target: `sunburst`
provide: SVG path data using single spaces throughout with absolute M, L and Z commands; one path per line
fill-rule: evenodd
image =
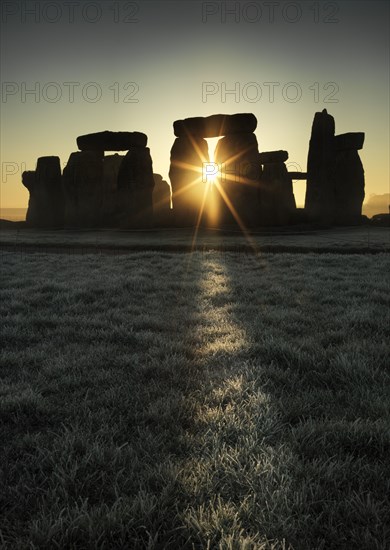
M 181 168 L 193 172 L 196 176 L 193 180 L 176 192 L 175 195 L 179 196 L 195 186 L 203 183 L 203 189 L 202 198 L 193 235 L 191 248 L 192 252 L 195 248 L 201 222 L 205 211 L 208 198 L 212 189 L 216 189 L 225 204 L 230 211 L 246 240 L 254 251 L 257 252 L 257 246 L 240 216 L 224 189 L 219 180 L 237 182 L 237 176 L 225 175 L 218 170 L 214 176 L 205 179 L 204 166 L 208 163 L 214 163 L 214 149 L 210 147 L 210 160 L 205 157 L 195 139 L 188 133 L 187 135 L 193 146 L 199 159 L 199 165 L 194 165 L 190 163 L 180 162 L 175 162 L 175 167 Z M 227 159 L 224 164 L 228 165 L 232 163 L 242 156 L 247 150 L 243 150 Z M 248 178 L 239 176 L 239 183 L 245 185 L 255 185 L 253 181 Z

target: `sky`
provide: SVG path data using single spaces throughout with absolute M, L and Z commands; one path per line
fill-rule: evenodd
M 1 2 L 1 171 L 0 208 L 27 208 L 28 192 L 21 183 L 21 172 L 34 169 L 39 156 L 58 155 L 64 167 L 70 154 L 77 149 L 76 136 L 104 130 L 143 132 L 147 134 L 154 170 L 168 181 L 170 150 L 174 141 L 173 122 L 178 119 L 222 113 L 252 112 L 258 119 L 256 133 L 260 152 L 282 149 L 289 151 L 288 167 L 292 171 L 305 171 L 312 122 L 315 112 L 325 108 L 335 117 L 336 133 L 365 131 L 365 146 L 360 152 L 366 179 L 366 199 L 389 193 L 389 7 L 387 1 L 239 1 L 112 1 L 26 1 Z M 293 183 L 297 204 L 303 206 L 306 182 Z

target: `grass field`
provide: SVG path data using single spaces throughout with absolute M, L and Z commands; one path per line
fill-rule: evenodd
M 2 252 L 0 400 L 0 547 L 7 549 L 260 549 L 385 549 L 390 547 L 390 395 L 388 334 L 390 317 L 389 298 L 389 255 L 285 254 L 250 254 L 212 252 L 185 254 L 158 252 L 131 253 L 120 256 Z

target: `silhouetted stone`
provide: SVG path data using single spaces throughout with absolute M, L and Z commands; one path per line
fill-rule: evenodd
M 221 212 L 220 217 L 222 224 L 241 223 L 247 226 L 255 226 L 259 223 L 258 192 L 261 167 L 259 160 L 258 143 L 255 135 L 250 133 L 243 133 L 226 136 L 218 141 L 215 153 L 215 159 L 219 166 L 221 174 L 219 181 L 221 192 L 220 208 Z
M 35 188 L 36 182 L 36 171 L 24 171 L 22 174 L 22 182 L 25 187 L 30 191 Z
M 179 120 L 174 122 L 174 134 L 178 137 L 185 137 L 192 136 L 200 138 L 209 138 L 239 133 L 253 133 L 257 126 L 257 118 L 251 113 L 239 113 L 233 115 L 219 114 L 206 117 L 196 117 Z
M 335 170 L 335 153 L 334 138 L 335 124 L 334 119 L 325 109 L 321 112 L 315 113 L 309 147 L 307 167 L 307 185 L 305 201 L 305 208 L 310 220 L 327 224 L 332 224 L 334 220 L 335 211 L 335 190 L 333 185 Z
M 335 199 L 335 209 L 334 222 L 340 225 L 352 225 L 359 224 L 361 220 L 362 206 L 365 194 L 365 182 L 363 166 L 357 150 L 345 150 L 336 152 L 335 159 L 335 170 L 333 180 Z
M 296 221 L 296 206 L 294 197 L 291 177 L 287 170 L 286 166 L 283 162 L 265 163 L 264 165 L 260 182 L 260 188 L 258 193 L 260 208 L 260 224 L 265 226 L 280 225 L 287 225 Z
M 169 174 L 172 190 L 172 196 L 175 224 L 180 226 L 193 225 L 197 223 L 199 212 L 201 207 L 204 191 L 203 172 L 202 174 L 203 163 L 209 161 L 207 142 L 201 138 L 188 138 L 180 137 L 175 140 L 171 150 L 171 161 Z
M 103 157 L 103 170 L 104 188 L 113 192 L 116 192 L 118 188 L 118 184 L 117 180 L 120 167 L 125 156 L 126 155 L 113 154 L 115 155 L 107 155 Z
M 259 154 L 259 161 L 261 164 L 285 162 L 288 158 L 288 152 L 283 150 L 278 150 L 280 151 L 263 152 Z
M 29 193 L 29 199 L 28 208 L 26 214 L 26 221 L 29 225 L 34 226 L 38 225 L 39 219 L 39 205 L 37 199 L 38 195 L 36 185 L 36 171 L 24 171 L 22 174 L 22 182 L 24 186 L 28 189 Z
M 105 193 L 104 194 L 103 171 L 103 153 L 96 151 L 83 151 L 72 153 L 64 170 L 62 180 L 65 197 L 65 225 L 79 227 L 97 227 L 104 224 L 104 218 L 103 209 Z
M 173 223 L 173 211 L 170 206 L 171 204 L 171 189 L 169 184 L 164 180 L 160 174 L 153 174 L 155 184 L 153 192 L 153 208 L 154 226 L 166 226 Z
M 364 138 L 364 133 L 360 132 L 342 134 L 334 137 L 334 119 L 324 110 L 320 113 L 316 113 L 314 118 L 309 149 L 307 173 L 307 187 L 305 205 L 306 210 L 311 220 L 329 225 L 335 223 L 345 225 L 361 223 L 361 213 L 364 196 L 364 170 L 357 150 L 363 146 Z
M 149 227 L 153 225 L 153 189 L 155 185 L 153 175 L 153 166 L 149 148 L 131 148 L 124 158 L 120 166 L 117 179 L 118 185 L 118 218 L 120 226 L 124 228 L 141 227 Z
M 77 146 L 82 151 L 113 151 L 128 150 L 132 147 L 146 147 L 147 143 L 147 136 L 140 132 L 118 132 L 104 131 L 96 133 L 90 134 L 77 137 Z
M 307 214 L 304 208 L 296 208 L 292 215 L 291 222 L 289 223 L 293 224 L 298 225 L 303 225 L 308 223 L 309 221 Z
M 36 170 L 22 173 L 22 182 L 26 186 L 30 193 L 29 204 L 26 216 L 26 220 L 28 224 L 34 227 L 59 227 L 63 225 L 64 203 L 61 182 L 61 171 L 60 160 L 57 156 L 38 157 Z
M 335 136 L 335 151 L 355 150 L 359 150 L 363 148 L 364 141 L 365 135 L 363 132 L 353 132 L 349 133 L 341 134 Z
M 388 213 L 382 213 L 374 215 L 370 220 L 370 223 L 373 225 L 383 227 L 390 227 L 390 214 Z
M 118 182 L 117 182 L 119 170 L 125 155 L 113 154 L 115 155 L 108 155 L 103 157 L 103 189 L 104 195 L 102 213 L 102 219 L 107 226 L 114 226 L 116 222 L 117 195 L 118 191 Z

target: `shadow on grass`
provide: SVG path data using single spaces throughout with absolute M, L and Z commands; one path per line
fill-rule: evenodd
M 192 453 L 186 432 L 193 426 L 196 399 L 201 387 L 202 374 L 194 358 L 198 344 L 195 335 L 199 262 L 196 257 L 146 254 L 110 259 L 89 256 L 66 258 L 43 255 L 21 259 L 10 256 L 5 259 L 5 287 L 3 293 L 2 312 L 6 320 L 2 334 L 5 344 L 1 359 L 3 384 L 1 406 L 2 418 L 1 435 L 6 444 L 2 447 L 1 540 L 5 547 L 15 548 L 30 544 L 34 547 L 101 548 L 143 548 L 186 547 L 188 536 L 179 515 L 188 499 L 178 478 L 182 459 Z

